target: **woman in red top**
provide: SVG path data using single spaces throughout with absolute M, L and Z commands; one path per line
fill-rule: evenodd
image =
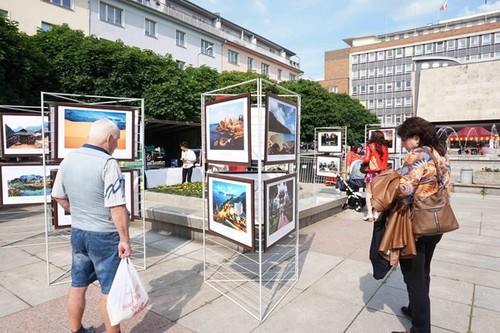
M 368 163 L 368 166 L 366 170 L 365 181 L 366 185 L 366 197 L 367 215 L 362 219 L 369 222 L 374 222 L 371 201 L 371 191 L 370 182 L 381 172 L 387 169 L 388 157 L 388 144 L 382 131 L 377 130 L 373 131 L 369 140 L 366 146 L 366 152 L 362 163 Z
M 351 148 L 351 150 L 347 153 L 346 158 L 346 169 L 349 173 L 350 169 L 351 163 L 357 160 L 362 160 L 363 158 L 363 156 L 361 154 L 362 146 L 359 144 L 354 144 Z

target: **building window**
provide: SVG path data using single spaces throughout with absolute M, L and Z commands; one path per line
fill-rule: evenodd
M 400 97 L 396 98 L 395 99 L 395 103 L 394 103 L 396 107 L 398 107 L 402 106 L 402 98 Z
M 352 74 L 352 79 L 358 79 L 359 75 L 359 72 L 357 71 L 353 71 Z
M 352 55 L 352 62 L 353 64 L 357 64 L 358 62 L 358 55 Z
M 367 71 L 365 69 L 361 69 L 359 73 L 360 73 L 359 76 L 361 78 L 366 78 Z
M 474 36 L 470 37 L 470 46 L 472 47 L 479 46 L 479 36 Z
M 104 2 L 100 2 L 100 20 L 103 21 L 113 24 L 122 26 L 123 24 L 122 20 L 123 14 L 123 10 L 119 8 L 110 5 Z
M 367 54 L 361 54 L 360 57 L 360 63 L 366 63 L 367 61 Z
M 423 45 L 416 45 L 415 48 L 415 54 L 416 56 L 424 54 L 423 53 Z
M 185 62 L 178 60 L 176 62 L 179 69 L 184 69 L 185 67 Z
M 458 49 L 462 49 L 467 47 L 467 39 L 465 38 L 461 38 L 459 39 L 458 40 Z
M 352 94 L 355 95 L 356 95 L 358 90 L 357 87 L 358 86 L 353 86 L 352 89 Z
M 436 42 L 436 52 L 443 52 L 444 50 L 444 42 Z
M 433 52 L 433 44 L 431 43 L 427 44 L 425 44 L 425 54 L 432 54 Z
M 377 92 L 384 92 L 384 84 L 377 84 Z
M 395 51 L 396 54 L 396 58 L 402 58 L 403 56 L 403 49 L 401 48 L 397 48 Z
M 248 57 L 247 60 L 247 69 L 249 70 L 253 70 L 253 63 L 254 59 L 250 57 Z
M 182 31 L 176 30 L 176 45 L 182 47 L 186 47 L 186 33 Z
M 396 65 L 395 68 L 395 73 L 397 74 L 401 74 L 403 70 L 403 65 Z
M 50 3 L 63 7 L 68 8 L 72 8 L 72 0 L 43 0 L 46 2 Z
M 500 43 L 500 32 L 496 32 L 498 33 L 495 33 L 494 38 L 494 40 L 495 44 Z
M 491 35 L 489 34 L 487 34 L 482 36 L 482 45 L 490 45 L 491 43 Z
M 45 22 L 42 21 L 41 24 L 41 30 L 46 31 L 48 31 L 52 29 L 53 28 L 53 24 L 52 24 Z
M 412 63 L 409 63 L 405 64 L 405 73 L 409 73 L 412 72 L 413 68 L 413 64 Z
M 205 40 L 202 39 L 201 42 L 201 47 L 200 52 L 205 55 L 212 56 L 213 56 L 213 52 L 214 44 Z
M 269 66 L 270 68 L 269 64 L 263 63 L 261 63 L 261 74 L 266 75 L 268 76 L 269 74 Z
M 455 40 L 448 40 L 447 43 L 447 50 L 454 50 L 455 48 Z
M 380 109 L 384 107 L 383 99 L 377 99 L 377 109 Z
M 376 54 L 375 52 L 371 52 L 370 54 L 369 52 L 368 59 L 371 63 L 372 62 L 376 60 Z
M 378 51 L 377 54 L 377 60 L 384 60 L 385 56 L 384 58 L 385 54 L 384 51 Z
M 410 57 L 413 56 L 413 47 L 409 46 L 411 47 L 406 47 L 405 50 L 405 55 L 406 57 Z
M 411 90 L 411 82 L 410 80 L 406 80 L 405 83 L 405 90 Z
M 390 49 L 392 50 L 387 50 L 386 53 L 386 58 L 388 59 L 392 59 L 394 56 L 394 50 Z
M 368 69 L 368 77 L 374 77 L 375 75 L 375 68 L 372 68 Z
M 378 67 L 377 70 L 377 76 L 380 77 L 384 75 L 384 68 L 382 67 Z
M 232 64 L 238 65 L 239 63 L 239 54 L 237 52 L 230 50 L 228 50 L 228 62 Z
M 150 20 L 146 18 L 145 21 L 145 34 L 148 36 L 153 37 L 157 37 L 157 22 Z
M 282 79 L 282 69 L 277 69 L 277 80 L 281 81 Z
M 334 87 L 330 87 L 329 89 L 331 93 L 338 93 L 338 86 L 332 86 Z
M 295 81 L 296 79 L 296 75 L 291 73 L 289 75 L 289 80 L 291 81 Z
M 402 81 L 396 81 L 395 84 L 395 91 L 401 91 L 402 89 Z
M 392 92 L 393 88 L 393 83 L 386 83 L 386 92 Z
M 367 104 L 369 109 L 373 109 L 375 106 L 375 101 L 373 100 L 368 100 L 368 104 Z
M 393 105 L 393 100 L 391 99 L 386 99 L 386 107 L 392 107 Z
M 366 92 L 366 87 L 365 85 L 361 85 L 360 88 L 360 94 L 365 94 Z
M 411 101 L 412 103 L 411 97 L 404 97 L 404 105 L 407 106 L 411 106 Z
M 375 91 L 375 86 L 373 85 L 368 85 L 368 93 L 373 94 Z
M 386 67 L 386 75 L 388 76 L 393 74 L 393 66 L 390 66 Z

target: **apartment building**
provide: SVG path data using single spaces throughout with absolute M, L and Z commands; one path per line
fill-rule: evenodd
M 447 20 L 427 26 L 375 36 L 365 36 L 343 39 L 349 47 L 325 52 L 325 80 L 320 83 L 331 92 L 346 93 L 357 99 L 368 109 L 377 115 L 383 125 L 390 126 L 399 124 L 407 118 L 415 115 L 415 92 L 416 64 L 420 63 L 423 69 L 442 66 L 464 65 L 480 62 L 488 62 L 500 59 L 500 11 L 493 11 L 486 14 L 475 15 Z
M 180 67 L 206 65 L 219 71 L 232 70 L 245 72 L 249 70 L 265 74 L 270 78 L 279 81 L 296 79 L 303 73 L 300 69 L 300 58 L 292 51 L 270 40 L 221 17 L 219 13 L 213 13 L 186 0 L 28 0 L 20 1 L 0 0 L 0 10 L 12 20 L 18 21 L 20 30 L 30 34 L 35 34 L 38 28 L 49 29 L 52 25 L 66 23 L 72 28 L 82 30 L 87 34 L 110 40 L 120 40 L 128 45 L 151 50 L 159 54 L 171 54 Z

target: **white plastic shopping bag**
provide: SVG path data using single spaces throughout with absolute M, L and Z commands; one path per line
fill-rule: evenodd
M 146 307 L 149 303 L 149 298 L 147 293 L 141 283 L 136 270 L 128 258 L 122 258 L 115 276 L 108 296 L 107 305 L 107 309 L 111 325 L 117 325 L 122 321 L 130 318 Z

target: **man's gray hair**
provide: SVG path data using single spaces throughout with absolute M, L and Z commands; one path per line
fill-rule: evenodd
M 114 139 L 118 139 L 120 135 L 120 130 L 116 124 L 112 121 L 106 118 L 101 118 L 93 123 L 90 128 L 89 133 L 89 141 L 97 142 L 101 143 L 105 142 L 107 136 L 110 134 L 112 135 Z

